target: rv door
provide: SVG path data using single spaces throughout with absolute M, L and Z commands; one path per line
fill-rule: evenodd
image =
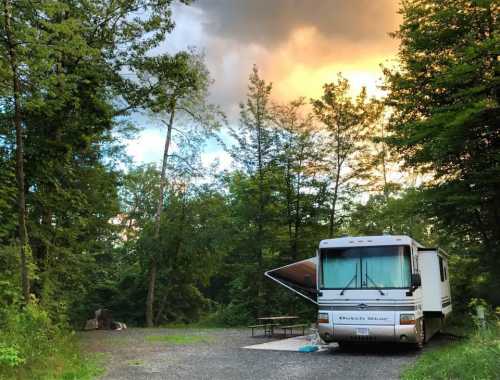
M 316 256 L 308 259 L 297 262 L 265 272 L 265 276 L 275 281 L 281 285 L 305 298 L 313 303 L 317 304 L 317 278 L 316 276 L 317 260 Z

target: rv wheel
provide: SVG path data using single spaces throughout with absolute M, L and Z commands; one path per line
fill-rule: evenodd
M 342 342 L 337 342 L 338 345 L 340 350 L 348 350 L 352 348 L 353 347 L 353 343 L 348 341 L 340 341 Z
M 443 315 L 440 320 L 440 325 L 438 331 L 440 333 L 444 332 L 443 331 L 443 326 L 444 328 L 445 319 Z

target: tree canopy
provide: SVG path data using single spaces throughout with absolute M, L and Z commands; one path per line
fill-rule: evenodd
M 500 231 L 498 222 L 500 215 L 500 111 L 499 96 L 500 82 L 498 52 L 499 40 L 498 23 L 499 5 L 497 1 L 449 1 L 441 2 L 428 0 L 416 2 L 404 1 L 402 5 L 403 23 L 393 35 L 401 41 L 399 55 L 401 66 L 395 70 L 385 69 L 386 88 L 389 92 L 387 103 L 393 111 L 389 126 L 392 135 L 386 140 L 402 157 L 406 166 L 428 174 L 429 178 L 422 187 L 422 195 L 428 218 L 454 236 L 458 242 L 452 247 L 470 259 L 478 260 L 477 275 L 490 277 L 482 294 L 490 294 L 492 287 L 498 286 L 498 277 L 493 274 L 500 262 Z
M 498 269 L 500 261 L 500 145 L 498 0 L 401 1 L 402 24 L 392 35 L 400 42 L 398 66 L 384 68 L 384 98 L 370 98 L 364 88 L 354 94 L 343 74 L 323 86 L 316 99 L 278 100 L 272 85 L 256 65 L 249 74 L 247 92 L 241 101 L 238 121 L 229 121 L 210 96 L 211 77 L 202 52 L 195 49 L 160 54 L 158 49 L 174 26 L 171 0 L 81 1 L 4 1 L 0 2 L 0 286 L 0 328 L 7 324 L 5 315 L 31 302 L 41 308 L 50 320 L 80 328 L 96 308 L 110 308 L 118 318 L 134 325 L 156 325 L 176 321 L 189 322 L 202 319 L 225 324 L 242 324 L 264 314 L 283 312 L 313 318 L 316 309 L 264 279 L 265 270 L 313 256 L 321 239 L 343 235 L 408 234 L 425 244 L 441 246 L 449 252 L 455 306 L 465 308 L 470 297 L 482 297 L 498 305 Z M 144 165 L 130 161 L 122 143 L 141 128 L 140 119 L 160 127 L 165 137 L 163 161 Z M 204 167 L 201 158 L 208 139 L 221 141 L 220 131 L 229 134 L 225 148 L 233 163 L 227 171 Z

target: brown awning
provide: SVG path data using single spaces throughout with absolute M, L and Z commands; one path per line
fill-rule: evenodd
M 317 292 L 316 275 L 317 261 L 316 256 L 308 259 L 297 262 L 265 272 L 265 275 L 273 280 L 314 303 L 317 303 Z

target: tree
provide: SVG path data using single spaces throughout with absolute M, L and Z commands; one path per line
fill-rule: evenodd
M 306 244 L 305 233 L 304 229 L 308 226 L 317 232 L 312 234 L 316 236 L 321 233 L 318 221 L 323 216 L 321 212 L 324 205 L 324 189 L 326 184 L 325 176 L 328 172 L 326 157 L 328 150 L 324 143 L 320 130 L 314 125 L 312 114 L 305 112 L 306 102 L 301 98 L 284 105 L 274 105 L 273 110 L 273 123 L 275 124 L 277 137 L 276 141 L 277 149 L 276 165 L 282 173 L 282 179 L 283 187 L 279 189 L 284 198 L 286 216 L 285 221 L 288 228 L 288 236 L 290 259 L 296 260 L 309 248 Z
M 367 127 L 373 122 L 373 103 L 367 97 L 365 87 L 353 100 L 349 94 L 349 82 L 339 74 L 336 82 L 324 85 L 322 99 L 312 100 L 315 115 L 323 125 L 328 141 L 326 145 L 330 147 L 330 153 L 329 163 L 331 170 L 330 176 L 332 183 L 329 218 L 329 236 L 333 238 L 337 220 L 338 202 L 350 181 L 358 174 L 353 170 L 355 166 L 354 160 L 355 155 L 366 148 L 366 142 L 363 138 Z
M 256 229 L 257 260 L 261 266 L 264 237 L 265 212 L 269 202 L 269 172 L 273 159 L 273 138 L 270 126 L 272 116 L 271 111 L 270 97 L 272 86 L 260 78 L 258 70 L 255 65 L 249 79 L 249 85 L 246 103 L 240 103 L 240 129 L 231 131 L 232 136 L 237 140 L 238 146 L 231 153 L 234 159 L 241 164 L 246 173 L 255 178 L 257 183 L 255 221 Z
M 191 118 L 194 123 L 204 128 L 205 133 L 210 133 L 219 127 L 223 115 L 217 108 L 206 103 L 207 94 L 210 81 L 209 74 L 203 62 L 203 57 L 193 52 L 189 53 L 181 52 L 172 56 L 166 55 L 143 59 L 137 65 L 139 78 L 144 86 L 149 90 L 144 103 L 166 128 L 166 137 L 163 156 L 158 198 L 155 215 L 154 237 L 158 240 L 160 236 L 160 226 L 161 214 L 164 207 L 164 194 L 166 183 L 166 173 L 176 113 L 184 114 Z M 149 327 L 154 325 L 153 307 L 155 296 L 156 276 L 158 268 L 158 259 L 155 254 L 151 254 L 148 284 L 148 293 L 146 303 L 146 323 Z M 181 130 L 177 129 L 178 133 L 183 134 Z
M 499 266 L 500 250 L 500 130 L 500 108 L 499 104 L 500 72 L 498 65 L 499 30 L 498 25 L 499 4 L 496 0 L 474 1 L 462 0 L 444 1 L 424 0 L 417 2 L 403 1 L 401 9 L 404 19 L 399 29 L 393 35 L 401 41 L 399 53 L 400 67 L 393 70 L 385 69 L 386 89 L 390 92 L 386 103 L 393 108 L 388 142 L 402 157 L 407 167 L 418 170 L 429 178 L 425 183 L 425 195 L 430 217 L 436 217 L 436 222 L 447 229 L 459 240 L 468 235 L 469 242 L 464 246 L 474 255 L 480 252 L 478 272 L 490 273 L 489 280 L 483 283 L 493 287 L 498 277 L 490 271 Z M 497 292 L 487 292 L 488 297 Z M 482 246 L 481 250 L 474 249 L 478 245 Z
M 142 307 L 147 291 L 147 282 L 151 252 L 155 252 L 157 259 L 157 282 L 154 323 L 173 321 L 194 321 L 210 304 L 203 291 L 209 280 L 220 265 L 220 261 L 230 236 L 227 232 L 229 227 L 228 209 L 224 195 L 216 188 L 209 184 L 195 184 L 190 173 L 184 171 L 184 161 L 169 160 L 169 178 L 165 190 L 165 203 L 161 217 L 160 234 L 159 240 L 155 238 L 155 215 L 160 173 L 153 165 L 130 169 L 120 191 L 125 209 L 134 211 L 126 215 L 127 222 L 123 225 L 127 231 L 129 224 L 133 226 L 131 232 L 119 247 L 116 257 L 116 262 L 122 262 L 116 280 L 117 292 L 113 286 L 109 291 L 117 297 L 111 305 L 127 320 L 142 324 L 144 313 L 136 313 Z
M 258 70 L 255 65 L 249 78 L 249 83 L 246 103 L 240 103 L 240 128 L 236 129 L 231 129 L 230 133 L 236 140 L 238 144 L 236 148 L 230 151 L 233 158 L 240 164 L 242 169 L 248 174 L 256 177 L 258 185 L 257 194 L 258 202 L 256 220 L 259 232 L 257 233 L 259 242 L 261 240 L 263 229 L 262 223 L 264 210 L 267 202 L 266 195 L 266 177 L 267 171 L 270 167 L 274 157 L 273 147 L 273 136 L 271 126 L 272 119 L 270 97 L 272 86 L 260 78 Z
M 157 203 L 159 187 L 159 174 L 155 165 L 150 164 L 130 168 L 125 176 L 124 176 L 120 191 L 121 209 L 124 213 L 121 217 L 121 221 L 127 241 L 131 241 L 138 237 L 140 229 L 145 227 L 150 221 L 154 219 L 157 207 Z
M 229 152 L 238 166 L 238 170 L 228 178 L 229 190 L 232 194 L 232 209 L 236 224 L 240 226 L 240 233 L 235 238 L 234 248 L 237 252 L 234 258 L 238 258 L 237 266 L 243 273 L 237 279 L 247 290 L 243 296 L 247 305 L 249 314 L 257 314 L 259 309 L 258 303 L 262 301 L 262 283 L 261 276 L 263 265 L 264 254 L 272 249 L 272 225 L 276 209 L 272 208 L 275 201 L 274 167 L 276 154 L 275 135 L 272 125 L 272 107 L 270 97 L 272 85 L 267 83 L 260 76 L 255 65 L 249 77 L 248 93 L 245 103 L 240 103 L 240 121 L 239 128 L 234 128 L 229 131 L 237 143 Z
M 30 284 L 28 270 L 28 258 L 30 254 L 30 249 L 26 224 L 25 174 L 24 171 L 24 137 L 23 119 L 21 103 L 22 94 L 20 72 L 19 66 L 23 63 L 18 59 L 18 47 L 19 43 L 16 35 L 15 30 L 19 28 L 23 28 L 22 22 L 13 26 L 13 8 L 10 0 L 3 0 L 3 15 L 4 21 L 2 30 L 6 54 L 6 62 L 10 69 L 10 77 L 12 85 L 11 89 L 13 108 L 13 121 L 16 137 L 16 167 L 17 199 L 20 248 L 20 267 L 22 287 L 22 291 L 25 303 L 28 303 L 30 299 Z
M 42 1 L 3 1 L 1 24 L 2 39 L 0 65 L 2 139 L 0 143 L 7 156 L 11 156 L 14 148 L 17 154 L 19 214 L 21 262 L 28 261 L 27 230 L 29 234 L 33 257 L 31 290 L 40 298 L 50 301 L 52 292 L 70 294 L 70 281 L 79 282 L 70 268 L 76 264 L 83 272 L 94 261 L 100 260 L 98 250 L 112 241 L 114 229 L 108 220 L 117 213 L 116 183 L 118 176 L 116 163 L 120 154 L 115 135 L 124 125 L 118 117 L 137 106 L 138 92 L 134 82 L 121 75 L 135 60 L 159 44 L 173 26 L 170 9 L 171 1 L 160 0 L 156 1 L 132 0 L 117 2 L 113 0 L 64 2 L 55 0 Z M 30 291 L 27 264 L 22 264 L 23 294 L 27 300 Z M 17 136 L 16 145 L 9 145 L 13 135 Z M 66 282 L 66 288 L 56 286 L 61 282 Z M 68 296 L 68 303 L 78 299 Z
M 390 149 L 387 143 L 387 139 L 388 135 L 387 126 L 388 117 L 384 101 L 372 100 L 371 104 L 372 108 L 370 113 L 372 118 L 370 122 L 370 127 L 365 130 L 362 139 L 366 142 L 366 147 L 357 154 L 355 165 L 355 171 L 359 174 L 359 178 L 363 189 L 373 194 L 382 194 L 384 199 L 388 201 L 391 195 L 401 188 L 402 184 L 407 182 L 407 176 L 401 172 L 398 158 L 394 151 Z
M 15 170 L 11 162 L 12 158 L 0 146 L 0 178 L 2 178 L 2 185 L 0 188 L 0 246 L 9 244 L 9 238 L 16 229 L 16 201 L 16 195 L 17 191 L 16 186 Z

